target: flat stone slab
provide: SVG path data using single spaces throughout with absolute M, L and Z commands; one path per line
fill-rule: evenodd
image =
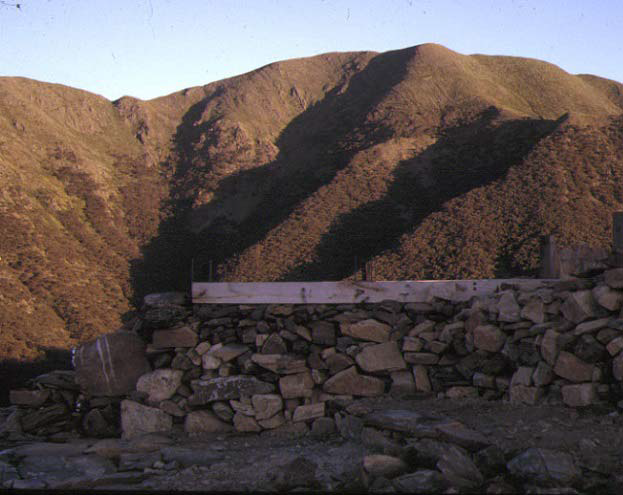
M 364 416 L 364 424 L 368 426 L 400 432 L 407 432 L 414 436 L 435 438 L 440 436 L 437 427 L 443 424 L 448 424 L 450 420 L 442 416 L 432 416 L 413 411 L 405 410 L 385 410 L 381 411 L 375 411 Z
M 235 399 L 239 399 L 241 395 L 250 396 L 257 394 L 266 394 L 274 392 L 275 387 L 272 383 L 263 382 L 252 376 L 238 375 L 239 376 L 222 377 L 206 380 L 193 380 L 190 385 L 195 393 L 189 397 L 189 405 L 203 405 L 211 402 Z

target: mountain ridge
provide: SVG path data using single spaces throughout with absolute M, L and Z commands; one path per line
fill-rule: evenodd
M 351 278 L 353 255 L 373 263 L 378 278 L 474 278 L 535 274 L 540 235 L 555 234 L 562 245 L 573 243 L 609 244 L 610 213 L 623 208 L 623 84 L 590 75 L 572 75 L 547 62 L 516 57 L 463 55 L 434 43 L 386 52 L 340 52 L 272 63 L 248 73 L 146 101 L 126 96 L 112 102 L 82 90 L 20 78 L 0 78 L 0 179 L 6 185 L 0 192 L 0 325 L 0 360 L 30 361 L 120 327 L 148 292 L 188 288 L 191 258 L 195 260 L 196 277 L 205 278 L 210 260 L 219 280 L 310 280 Z

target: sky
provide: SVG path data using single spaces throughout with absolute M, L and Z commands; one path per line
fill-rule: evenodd
M 127 95 L 148 99 L 244 73 L 276 61 L 338 51 L 387 51 L 434 41 L 462 54 L 473 53 L 530 57 L 548 61 L 571 73 L 589 73 L 623 82 L 623 0 L 251 0 L 0 0 L 0 76 L 20 76 L 72 86 L 102 95 L 111 100 Z

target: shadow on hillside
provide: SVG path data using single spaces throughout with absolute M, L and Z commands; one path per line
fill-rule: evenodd
M 340 280 L 353 275 L 353 254 L 363 263 L 387 250 L 398 248 L 401 236 L 414 230 L 430 214 L 441 209 L 444 203 L 475 188 L 484 186 L 503 177 L 512 166 L 521 162 L 540 140 L 555 129 L 560 121 L 526 119 L 507 121 L 494 125 L 498 112 L 495 107 L 491 107 L 475 122 L 447 130 L 439 140 L 414 158 L 401 162 L 394 172 L 394 180 L 387 193 L 381 200 L 371 202 L 337 218 L 317 247 L 315 261 L 300 265 L 283 277 L 282 280 Z M 422 164 L 429 164 L 428 171 L 421 173 Z M 422 180 L 422 173 L 428 177 Z
M 0 406 L 4 406 L 9 405 L 9 393 L 11 389 L 16 389 L 24 387 L 27 381 L 41 374 L 47 373 L 54 370 L 72 370 L 70 350 L 58 348 L 43 348 L 44 356 L 34 361 L 22 361 L 15 359 L 8 359 L 0 361 L 0 383 L 2 383 L 2 387 L 0 387 Z
M 194 280 L 207 279 L 207 260 L 213 260 L 215 266 L 230 259 L 261 240 L 273 228 L 285 220 L 296 206 L 328 182 L 344 167 L 358 150 L 389 138 L 390 132 L 386 127 L 366 124 L 366 116 L 404 76 L 407 62 L 414 54 L 414 47 L 380 55 L 372 59 L 365 68 L 327 94 L 325 98 L 298 115 L 283 131 L 276 142 L 280 152 L 275 160 L 267 165 L 233 174 L 222 180 L 214 192 L 214 199 L 202 208 L 192 211 L 192 199 L 183 195 L 197 170 L 192 169 L 198 158 L 208 153 L 208 147 L 217 145 L 211 128 L 219 117 L 198 124 L 209 101 L 205 99 L 190 108 L 176 131 L 171 192 L 164 210 L 168 213 L 160 225 L 158 235 L 142 249 L 142 258 L 131 263 L 131 277 L 135 295 L 133 304 L 140 306 L 143 295 L 150 292 L 169 290 L 187 290 L 190 277 L 190 266 L 193 259 L 195 269 Z M 223 201 L 235 197 L 237 191 L 250 184 L 259 185 L 261 195 L 251 214 L 238 225 L 216 213 Z M 211 224 L 198 234 L 193 234 L 188 228 L 191 212 L 194 216 L 215 218 Z

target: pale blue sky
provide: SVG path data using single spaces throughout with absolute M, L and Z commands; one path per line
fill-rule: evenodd
M 334 51 L 391 50 L 435 41 L 462 54 L 478 53 L 524 56 L 549 61 L 572 73 L 590 73 L 623 82 L 623 0 L 218 0 L 0 0 L 0 75 L 21 76 L 68 85 L 100 94 L 112 100 L 126 94 L 147 99 L 243 73 L 275 61 Z M 20 2 L 21 9 L 11 5 Z

